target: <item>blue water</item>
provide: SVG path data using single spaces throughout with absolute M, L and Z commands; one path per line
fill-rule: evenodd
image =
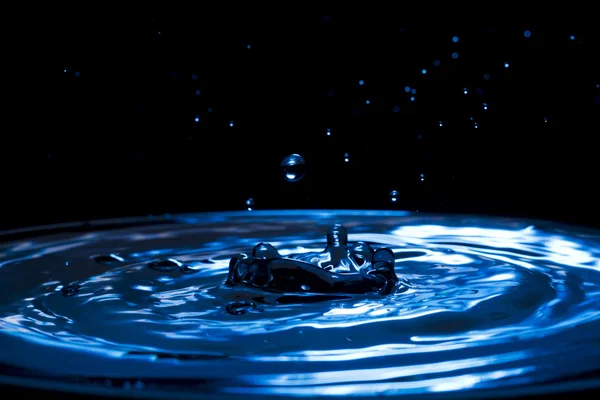
M 84 392 L 144 396 L 206 396 L 210 398 L 257 395 L 263 398 L 282 396 L 360 396 L 442 395 L 463 397 L 471 393 L 504 394 L 514 390 L 540 393 L 575 387 L 599 387 L 600 353 L 600 232 L 536 221 L 370 211 L 249 211 L 106 221 L 0 233 L 0 382 Z M 250 285 L 226 285 L 231 257 L 241 253 L 249 254 L 258 243 L 271 243 L 282 257 L 304 259 L 325 249 L 327 229 L 336 222 L 347 228 L 349 245 L 364 241 L 374 250 L 385 246 L 394 252 L 398 283 L 389 294 L 318 293 L 300 281 L 303 293 L 284 293 Z

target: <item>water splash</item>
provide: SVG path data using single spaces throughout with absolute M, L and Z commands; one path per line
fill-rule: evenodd
M 105 231 L 101 222 L 88 224 L 90 231 L 37 232 L 25 241 L 26 232 L 4 232 L 0 252 L 0 364 L 13 367 L 4 375 L 39 378 L 92 394 L 101 390 L 126 396 L 138 390 L 176 397 L 185 391 L 235 395 L 345 396 L 350 395 L 414 395 L 436 393 L 464 395 L 464 390 L 551 390 L 554 381 L 598 385 L 597 381 L 577 379 L 600 368 L 600 309 L 600 235 L 597 231 L 527 221 L 373 211 L 248 211 L 157 218 L 151 221 L 125 220 Z M 374 262 L 378 249 L 387 262 L 392 256 L 399 283 L 391 293 L 322 291 L 310 280 L 298 279 L 296 291 L 270 291 L 250 285 L 227 285 L 232 255 L 254 248 L 250 255 L 234 257 L 234 264 L 246 259 L 269 264 L 274 257 L 294 264 L 305 262 L 330 274 L 353 273 Z

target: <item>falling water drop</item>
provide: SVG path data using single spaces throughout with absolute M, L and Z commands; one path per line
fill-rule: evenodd
M 301 286 L 300 284 L 300 288 L 304 291 L 309 291 L 310 289 L 311 288 L 307 285 L 302 284 Z
M 397 190 L 392 190 L 389 195 L 391 203 L 392 202 L 396 202 L 398 200 L 399 194 Z
M 349 154 L 346 152 L 344 155 L 344 162 L 348 163 L 349 161 Z
M 248 198 L 245 203 L 248 210 L 249 211 L 251 211 L 254 207 L 254 203 L 255 203 L 253 199 L 252 198 Z
M 420 175 L 420 181 L 423 182 L 424 182 L 425 178 L 424 174 L 422 172 Z
M 301 155 L 297 154 L 291 154 L 282 161 L 280 165 L 282 168 L 283 175 L 285 179 L 290 182 L 295 182 L 300 180 L 304 177 L 306 170 L 306 164 L 304 159 Z
M 483 103 L 483 109 L 486 110 L 488 109 L 488 107 L 487 103 Z

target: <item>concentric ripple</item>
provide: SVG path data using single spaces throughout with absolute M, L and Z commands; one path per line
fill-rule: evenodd
M 287 396 L 364 396 L 428 394 L 503 391 L 512 388 L 550 390 L 557 381 L 596 386 L 600 364 L 600 232 L 542 222 L 375 211 L 253 211 L 100 222 L 44 228 L 39 230 L 3 232 L 0 255 L 0 367 L 5 379 L 28 376 L 40 381 L 66 384 L 70 390 L 175 395 L 181 394 Z M 403 283 L 389 296 L 305 293 L 281 294 L 250 287 L 224 285 L 232 255 L 249 251 L 259 242 L 270 242 L 284 257 L 323 250 L 327 226 L 339 222 L 349 229 L 349 242 L 364 241 L 374 248 L 389 247 L 396 256 L 396 273 Z

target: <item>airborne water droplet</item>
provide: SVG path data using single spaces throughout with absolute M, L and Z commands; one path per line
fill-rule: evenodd
M 396 202 L 398 200 L 399 194 L 397 190 L 392 190 L 389 195 L 390 197 L 390 201 L 392 202 Z
M 173 271 L 181 267 L 182 265 L 183 264 L 178 261 L 173 259 L 161 259 L 163 260 L 158 260 L 148 263 L 148 267 L 155 270 L 160 271 L 168 272 Z
M 300 180 L 304 177 L 306 170 L 306 164 L 304 159 L 301 155 L 297 154 L 291 154 L 282 161 L 280 165 L 282 168 L 283 175 L 286 180 L 290 182 L 295 182 Z
M 311 288 L 307 285 L 304 285 L 304 284 L 300 286 L 301 289 L 305 291 L 309 291 L 310 289 Z
M 245 203 L 248 210 L 249 211 L 251 211 L 254 207 L 254 200 L 252 198 L 248 198 Z
M 250 311 L 255 310 L 256 306 L 253 302 L 247 301 L 236 301 L 231 303 L 230 303 L 226 306 L 226 310 L 229 314 L 236 315 L 241 315 L 245 314 Z
M 348 163 L 349 161 L 349 155 L 350 154 L 346 153 L 344 155 L 344 162 Z

